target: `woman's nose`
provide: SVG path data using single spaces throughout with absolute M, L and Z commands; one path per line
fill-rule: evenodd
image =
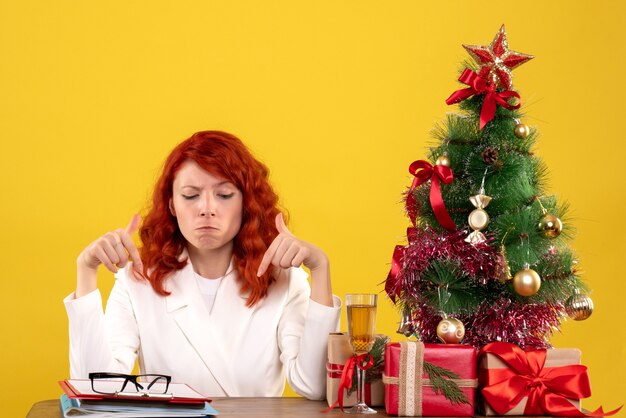
M 203 200 L 200 210 L 200 216 L 203 217 L 212 217 L 216 216 L 216 210 L 215 199 L 210 196 Z

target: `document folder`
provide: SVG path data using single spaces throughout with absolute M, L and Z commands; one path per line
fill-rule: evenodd
M 89 400 L 71 399 L 64 393 L 60 399 L 60 408 L 64 418 L 74 418 L 78 417 L 97 418 L 207 418 L 216 416 L 219 414 L 207 401 L 202 404 L 191 403 L 177 403 L 177 404 L 158 402 L 147 402 L 129 401 L 120 399 L 110 400 Z
M 91 381 L 88 379 L 67 379 L 58 382 L 65 393 L 70 399 L 92 400 L 105 400 L 119 399 L 152 402 L 182 403 L 185 404 L 201 404 L 212 401 L 210 399 L 202 395 L 186 384 L 180 383 L 170 383 L 167 394 L 154 394 L 142 392 L 119 392 L 112 395 L 107 395 L 94 392 L 91 387 Z M 111 385 L 117 385 L 113 381 Z

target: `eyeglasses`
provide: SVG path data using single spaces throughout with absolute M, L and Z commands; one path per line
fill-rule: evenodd
M 168 396 L 167 392 L 171 380 L 171 376 L 155 374 L 132 375 L 116 373 L 100 372 L 89 373 L 92 389 L 95 393 L 107 395 L 117 395 L 146 397 L 153 396 Z

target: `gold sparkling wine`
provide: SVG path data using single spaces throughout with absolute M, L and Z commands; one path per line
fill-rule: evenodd
M 349 305 L 347 308 L 348 322 L 350 343 L 354 352 L 360 354 L 368 352 L 373 346 L 375 338 L 375 328 L 376 306 L 372 305 Z
M 349 341 L 354 355 L 364 355 L 370 350 L 374 344 L 375 334 L 375 327 L 377 296 L 376 294 L 347 294 L 346 299 Z M 357 403 L 351 408 L 343 412 L 350 414 L 376 414 L 377 411 L 367 406 L 363 399 L 366 370 L 357 367 L 356 373 L 357 379 Z M 364 361 L 360 359 L 357 361 Z

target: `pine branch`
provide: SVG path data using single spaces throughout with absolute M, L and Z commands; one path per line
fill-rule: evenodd
M 470 402 L 457 384 L 452 379 L 459 379 L 459 377 L 456 373 L 428 362 L 424 362 L 424 370 L 428 376 L 433 387 L 435 394 L 441 394 L 453 404 L 470 404 Z
M 431 263 L 431 264 L 422 276 L 422 280 L 427 283 L 423 292 L 424 299 L 432 306 L 439 309 L 447 314 L 457 314 L 463 311 L 470 311 L 477 308 L 480 303 L 480 297 L 481 295 L 470 289 L 468 277 L 462 271 L 458 263 L 451 260 L 438 260 Z
M 365 372 L 365 382 L 369 383 L 382 378 L 382 376 L 384 365 L 384 353 L 385 347 L 389 340 L 388 336 L 381 335 L 376 338 L 372 347 L 369 353 L 373 357 L 374 361 L 373 366 Z M 351 388 L 346 392 L 349 397 L 357 388 L 357 382 L 356 373 L 358 373 L 357 367 L 355 366 Z
M 373 346 L 369 353 L 374 359 L 374 363 L 371 369 L 368 370 L 366 374 L 366 383 L 369 382 L 380 379 L 382 376 L 384 365 L 384 352 L 386 344 L 389 342 L 389 338 L 385 336 L 379 336 L 375 341 Z

